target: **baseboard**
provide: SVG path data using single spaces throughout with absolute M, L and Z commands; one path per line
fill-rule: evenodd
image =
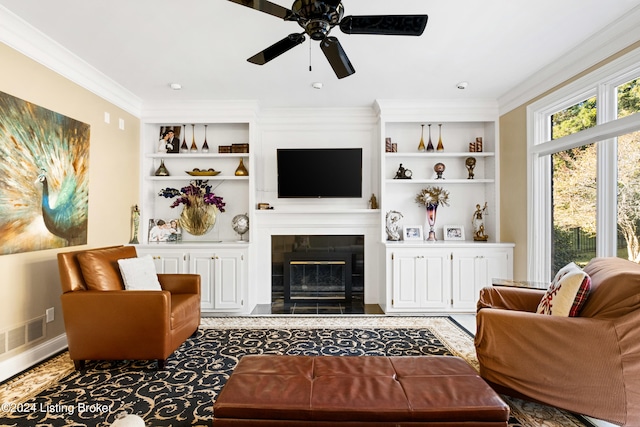
M 0 383 L 30 368 L 36 364 L 58 353 L 68 347 L 66 334 L 62 334 L 54 338 L 14 356 L 4 361 L 0 362 Z

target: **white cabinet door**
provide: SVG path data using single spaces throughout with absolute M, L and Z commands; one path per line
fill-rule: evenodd
M 404 251 L 400 250 L 392 253 L 392 268 L 393 272 L 392 287 L 392 307 L 397 309 L 416 308 L 446 308 L 449 300 L 450 268 L 449 258 L 447 254 L 439 251 L 417 250 Z
M 214 298 L 214 289 L 215 265 L 215 254 L 207 251 L 208 252 L 191 252 L 189 255 L 189 273 L 199 274 L 201 277 L 201 309 L 205 311 L 215 309 Z
M 184 252 L 180 252 L 160 250 L 142 249 L 137 249 L 138 256 L 152 255 L 153 260 L 158 274 L 181 274 L 187 272 L 186 260 L 187 256 Z
M 244 253 L 240 251 L 217 251 L 215 256 L 214 279 L 214 308 L 218 310 L 238 310 L 242 309 L 244 304 L 242 292 L 244 287 L 245 276 L 244 259 Z
M 458 309 L 475 309 L 480 290 L 484 287 L 492 285 L 493 279 L 501 278 L 508 279 L 512 278 L 511 256 L 513 250 L 488 248 L 480 252 L 477 250 L 457 250 L 453 251 L 453 308 Z

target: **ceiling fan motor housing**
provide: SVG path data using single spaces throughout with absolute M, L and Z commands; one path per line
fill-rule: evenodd
M 342 18 L 344 10 L 343 6 L 340 2 L 335 6 L 324 1 L 316 0 L 297 0 L 293 3 L 292 12 L 298 17 L 297 22 L 313 40 L 321 40 L 325 38 L 333 27 L 339 23 Z

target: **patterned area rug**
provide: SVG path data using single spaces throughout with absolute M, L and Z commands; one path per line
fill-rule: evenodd
M 0 427 L 9 426 L 109 426 L 122 411 L 142 416 L 147 426 L 211 426 L 213 401 L 242 356 L 249 354 L 330 355 L 454 355 L 462 357 L 474 368 L 478 368 L 472 337 L 448 317 L 360 317 L 354 316 L 332 317 L 285 317 L 204 318 L 197 334 L 182 345 L 169 359 L 166 370 L 155 370 L 155 362 L 139 361 L 108 361 L 88 362 L 85 372 L 76 372 L 66 352 L 5 383 L 0 384 Z M 511 408 L 510 426 L 571 427 L 591 426 L 585 420 L 560 410 L 515 399 L 505 398 Z

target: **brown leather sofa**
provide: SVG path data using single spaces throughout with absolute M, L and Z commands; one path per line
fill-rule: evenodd
M 158 277 L 162 290 L 126 290 L 117 263 L 117 259 L 134 258 L 138 255 L 134 246 L 117 246 L 112 247 L 61 253 L 57 256 L 63 294 L 61 300 L 70 356 L 77 369 L 82 369 L 86 360 L 157 360 L 159 369 L 164 367 L 167 358 L 190 336 L 196 331 L 200 323 L 200 276 L 192 274 L 159 274 Z
M 591 278 L 591 291 L 578 317 L 562 317 L 536 314 L 536 308 L 543 295 L 543 290 L 502 287 L 489 287 L 481 291 L 478 306 L 475 344 L 482 377 L 501 393 L 536 401 L 617 424 L 628 426 L 640 426 L 640 265 L 618 258 L 595 258 L 583 269 Z

